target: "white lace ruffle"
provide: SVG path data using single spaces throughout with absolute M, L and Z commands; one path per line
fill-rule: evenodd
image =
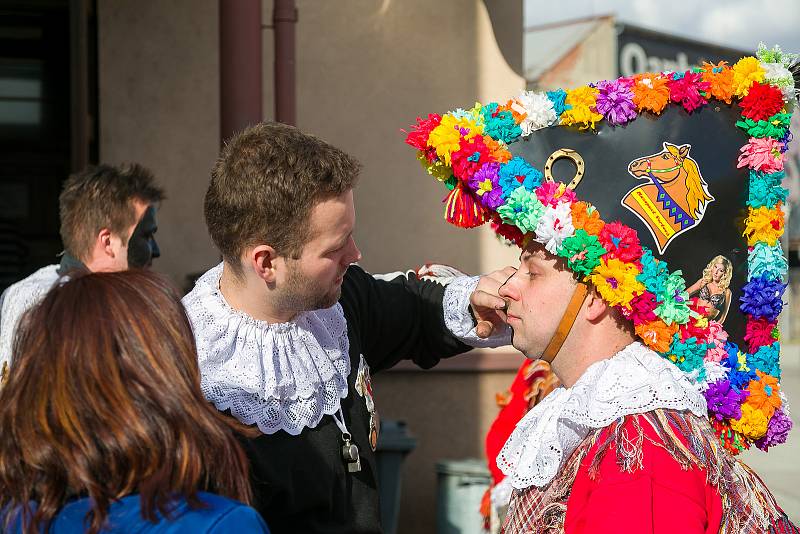
M 53 286 L 59 278 L 58 271 L 59 265 L 55 264 L 41 268 L 26 278 L 7 288 L 3 295 L 2 302 L 2 309 L 0 309 L 0 369 L 4 362 L 11 366 L 11 355 L 13 340 L 19 321 L 22 315 L 41 300 Z
M 480 348 L 489 347 L 499 347 L 511 344 L 511 328 L 507 325 L 499 332 L 495 332 L 488 338 L 481 338 L 477 335 L 475 322 L 469 311 L 470 298 L 478 283 L 479 277 L 462 276 L 452 279 L 446 286 L 443 300 L 443 304 L 445 325 L 452 334 L 464 343 L 471 346 Z
M 611 358 L 592 364 L 573 387 L 556 389 L 530 410 L 519 422 L 497 458 L 497 465 L 509 479 L 514 488 L 523 489 L 532 486 L 541 487 L 549 483 L 582 440 L 594 429 L 604 428 L 622 416 L 661 409 L 688 410 L 698 416 L 706 416 L 706 402 L 704 397 L 686 375 L 671 363 L 638 342 L 634 342 Z
M 206 397 L 220 410 L 229 410 L 239 420 L 247 424 L 256 424 L 263 433 L 272 434 L 282 430 L 296 436 L 305 428 L 315 428 L 323 416 L 338 412 L 341 399 L 347 396 L 350 365 L 347 326 L 342 307 L 338 303 L 331 308 L 302 313 L 289 323 L 271 324 L 257 320 L 231 307 L 218 289 L 223 267 L 221 263 L 203 275 L 183 301 L 192 325 L 197 344 L 202 389 Z

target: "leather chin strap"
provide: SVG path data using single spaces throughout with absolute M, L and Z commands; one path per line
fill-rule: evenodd
M 560 350 L 572 327 L 579 311 L 588 293 L 588 285 L 584 283 L 579 282 L 563 315 L 556 331 L 542 354 L 541 359 L 549 363 L 553 361 Z

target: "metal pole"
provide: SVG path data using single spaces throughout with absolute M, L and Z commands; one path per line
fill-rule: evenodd
M 295 65 L 295 24 L 298 19 L 298 13 L 294 0 L 274 0 L 273 21 L 275 45 L 275 62 L 274 66 L 275 84 L 275 116 L 277 121 L 287 124 L 296 125 Z
M 219 0 L 220 56 L 220 132 L 221 142 L 246 127 L 262 121 L 262 33 L 261 0 Z

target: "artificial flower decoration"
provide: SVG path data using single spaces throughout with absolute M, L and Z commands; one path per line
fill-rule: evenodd
M 792 424 L 780 386 L 780 345 L 777 325 L 789 265 L 778 242 L 785 228 L 782 206 L 789 194 L 782 184 L 796 94 L 791 67 L 799 57 L 760 45 L 756 57 L 745 57 L 731 66 L 723 61 L 682 72 L 646 73 L 572 88 L 544 92 L 526 91 L 502 104 L 492 102 L 418 118 L 406 133 L 406 143 L 414 148 L 424 169 L 447 187 L 445 219 L 465 229 L 491 221 L 491 229 L 501 238 L 523 249 L 532 239 L 560 258 L 581 281 L 592 284 L 605 301 L 633 323 L 635 333 L 645 345 L 672 362 L 706 395 L 709 420 L 724 448 L 736 454 L 754 445 L 763 450 L 784 442 Z M 742 113 L 729 124 L 742 138 L 735 168 L 746 169 L 748 182 L 741 192 L 748 216 L 735 222 L 747 244 L 747 272 L 741 285 L 731 285 L 739 301 L 726 303 L 732 313 L 741 312 L 744 325 L 735 335 L 744 348 L 731 341 L 719 314 L 706 299 L 699 300 L 696 284 L 690 297 L 682 270 L 673 270 L 647 246 L 650 237 L 615 218 L 611 222 L 577 190 L 552 178 L 546 163 L 511 154 L 537 154 L 535 143 L 532 151 L 515 149 L 557 127 L 582 136 L 607 135 L 613 130 L 626 131 L 644 114 L 647 121 L 664 120 L 707 120 L 700 111 L 709 104 L 724 115 L 734 109 Z M 665 209 L 661 229 L 689 214 L 684 207 L 668 205 L 666 187 L 672 172 L 688 158 L 691 145 L 669 145 L 665 141 L 662 165 L 656 166 L 649 155 L 646 168 L 630 163 L 627 172 L 644 185 L 631 188 L 625 199 L 639 189 L 637 200 L 643 211 Z M 625 173 L 624 169 L 587 168 L 585 176 L 596 179 Z M 692 221 L 674 227 L 676 232 L 694 231 L 702 216 L 690 207 Z M 701 190 L 721 179 L 714 175 L 707 183 L 697 170 L 693 178 Z M 680 115 L 664 113 L 668 108 L 680 108 Z M 716 192 L 710 202 L 726 203 Z M 666 243 L 659 243 L 659 255 L 663 257 Z

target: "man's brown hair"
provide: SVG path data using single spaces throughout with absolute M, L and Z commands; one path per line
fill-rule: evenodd
M 129 164 L 117 167 L 108 165 L 91 166 L 70 176 L 66 181 L 59 198 L 60 232 L 65 250 L 70 254 L 80 260 L 86 260 L 91 253 L 97 235 L 103 228 L 107 228 L 125 243 L 130 236 L 126 235 L 126 230 L 137 221 L 133 201 L 137 200 L 149 204 L 160 202 L 165 198 L 163 190 L 154 184 L 154 177 L 150 171 L 138 164 Z
M 24 314 L 14 342 L 13 365 L 0 396 L 0 510 L 17 512 L 5 514 L 7 522 L 19 516 L 27 523 L 25 532 L 40 532 L 39 528 L 48 524 L 71 498 L 91 498 L 89 532 L 98 532 L 103 526 L 112 502 L 127 495 L 139 494 L 143 518 L 155 522 L 157 513 L 168 516 L 173 498 L 184 497 L 193 508 L 199 505 L 197 491 L 209 491 L 245 502 L 251 498 L 247 459 L 233 431 L 245 428 L 216 410 L 203 396 L 193 334 L 175 289 L 160 274 L 136 270 L 111 273 L 89 273 L 55 286 L 41 303 Z
M 247 248 L 260 244 L 269 244 L 280 255 L 298 258 L 310 237 L 308 219 L 311 209 L 319 202 L 340 195 L 353 188 L 361 167 L 354 158 L 318 138 L 304 133 L 293 127 L 279 123 L 265 122 L 246 129 L 233 137 L 225 146 L 212 172 L 210 185 L 205 197 L 205 219 L 212 239 L 236 274 L 241 274 L 240 256 Z

